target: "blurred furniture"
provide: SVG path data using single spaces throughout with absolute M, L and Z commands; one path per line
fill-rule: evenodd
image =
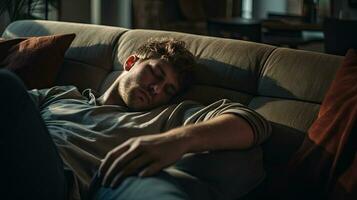
M 244 199 L 290 199 L 278 197 L 283 191 L 275 186 L 284 184 L 283 171 L 287 168 L 289 161 L 300 146 L 309 128 L 316 118 L 319 108 L 341 62 L 343 57 L 320 53 L 276 47 L 269 45 L 237 40 L 208 37 L 175 32 L 147 30 L 133 30 L 116 27 L 60 22 L 27 20 L 15 22 L 8 26 L 2 37 L 8 38 L 70 33 L 76 33 L 76 38 L 67 52 L 56 83 L 60 85 L 74 85 L 81 89 L 90 88 L 103 93 L 123 70 L 122 66 L 125 58 L 150 38 L 157 37 L 173 37 L 187 42 L 187 47 L 198 59 L 199 65 L 195 69 L 198 75 L 196 83 L 182 98 L 191 99 L 206 105 L 223 98 L 227 98 L 245 105 L 259 113 L 272 123 L 272 136 L 262 145 L 264 159 L 256 159 L 253 163 L 264 164 L 264 170 L 250 172 L 255 176 L 260 175 L 262 182 L 255 190 L 256 185 L 251 186 Z M 248 185 L 239 185 L 233 184 L 234 179 L 228 179 L 232 182 L 235 191 L 240 190 Z M 344 28 L 339 30 L 346 32 Z
M 295 31 L 322 31 L 323 25 L 320 23 L 310 23 L 299 21 L 295 21 L 287 19 L 283 20 L 279 20 L 267 19 L 268 20 L 263 20 L 262 24 L 264 28 L 266 28 L 272 30 L 276 30 Z
M 165 30 L 176 31 L 196 34 L 207 35 L 207 18 L 226 17 L 227 15 L 227 0 L 222 1 L 210 0 L 172 0 L 168 1 L 160 0 L 132 0 L 133 9 L 133 28 L 143 28 Z M 240 15 L 240 0 L 230 0 L 233 12 L 229 14 L 236 16 Z
M 349 48 L 353 48 L 357 49 L 357 20 L 345 20 L 333 18 L 326 18 L 324 19 L 323 28 L 324 33 L 325 41 L 324 39 L 325 48 L 325 52 L 330 54 L 341 55 L 345 55 L 347 51 Z
M 163 24 L 167 23 L 170 19 L 165 11 L 165 5 L 166 7 L 165 1 L 161 0 L 153 0 L 149 1 L 143 0 L 132 0 L 132 7 L 133 11 L 132 13 L 133 28 L 141 28 L 160 29 L 163 25 Z M 177 13 L 171 11 L 173 11 L 174 10 L 169 10 L 172 12 L 172 16 L 176 18 Z
M 296 48 L 300 45 L 303 45 L 315 42 L 323 42 L 322 23 L 311 23 L 305 22 L 305 18 L 302 16 L 268 13 L 268 19 L 264 20 L 250 19 L 246 19 L 237 17 L 229 18 L 209 18 L 207 21 L 207 25 L 208 35 L 227 38 L 247 40 L 256 42 L 260 42 L 277 46 L 286 46 L 292 48 Z
M 240 17 L 236 17 L 234 18 L 212 18 L 207 21 L 208 34 L 212 36 L 229 38 L 236 39 L 246 40 L 250 41 L 259 42 L 261 41 L 261 24 L 259 20 L 239 18 Z
M 312 23 L 316 23 L 318 19 L 318 12 L 319 0 L 303 0 L 302 3 L 302 14 L 304 18 L 304 22 Z
M 291 48 L 296 48 L 300 45 L 308 44 L 314 42 L 322 42 L 323 38 L 322 34 L 308 34 L 314 32 L 318 32 L 322 33 L 322 23 L 312 23 L 306 22 L 304 16 L 268 13 L 268 19 L 262 21 L 262 27 L 263 35 L 262 42 L 268 44 L 279 46 L 287 46 Z

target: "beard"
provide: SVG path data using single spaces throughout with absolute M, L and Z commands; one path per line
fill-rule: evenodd
M 125 99 L 124 101 L 129 109 L 134 111 L 138 111 L 145 110 L 150 108 L 149 104 L 147 104 L 146 100 L 138 94 L 140 89 L 138 88 L 140 87 L 135 87 L 128 89 L 126 94 L 127 94 Z
M 124 78 L 119 85 L 119 90 L 123 101 L 130 110 L 136 111 L 140 111 L 149 109 L 153 107 L 150 102 L 149 98 L 143 93 L 144 87 L 138 84 L 138 80 L 129 78 Z

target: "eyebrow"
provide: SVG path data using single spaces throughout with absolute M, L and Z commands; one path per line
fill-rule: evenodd
M 160 71 L 163 75 L 165 77 L 166 77 L 166 73 L 165 72 L 162 68 L 162 64 L 158 64 L 158 67 Z M 172 89 L 174 93 L 177 93 L 178 91 L 174 85 L 173 84 L 169 84 L 170 89 Z

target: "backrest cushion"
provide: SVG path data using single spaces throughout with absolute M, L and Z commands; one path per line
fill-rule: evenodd
M 63 35 L 58 35 L 38 37 L 24 38 L 10 40 L 0 41 L 0 66 L 1 66 L 17 74 L 24 82 L 28 89 L 39 88 L 46 88 L 54 86 L 55 81 L 66 51 L 75 37 L 75 34 L 67 34 Z

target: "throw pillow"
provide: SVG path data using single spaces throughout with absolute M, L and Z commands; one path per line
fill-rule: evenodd
M 350 49 L 347 53 L 323 101 L 317 118 L 311 126 L 305 139 L 302 145 L 290 162 L 290 187 L 295 193 L 303 196 L 293 195 L 300 199 L 307 197 L 315 197 L 313 199 L 348 199 L 356 195 L 356 189 L 357 181 L 356 177 L 357 171 L 357 155 L 356 151 L 357 143 L 356 137 L 357 119 L 357 51 Z
M 25 38 L 15 38 L 17 39 L 12 39 L 8 40 L 4 39 L 0 39 L 0 66 L 3 67 L 1 63 L 8 55 L 9 50 L 14 46 L 23 41 L 27 39 Z
M 23 38 L 13 39 L 0 41 L 0 68 L 5 68 L 17 74 L 24 82 L 28 89 L 39 88 L 46 88 L 54 86 L 55 80 L 64 58 L 64 55 L 66 51 L 75 37 L 75 34 L 65 34 L 63 35 L 58 35 Z

